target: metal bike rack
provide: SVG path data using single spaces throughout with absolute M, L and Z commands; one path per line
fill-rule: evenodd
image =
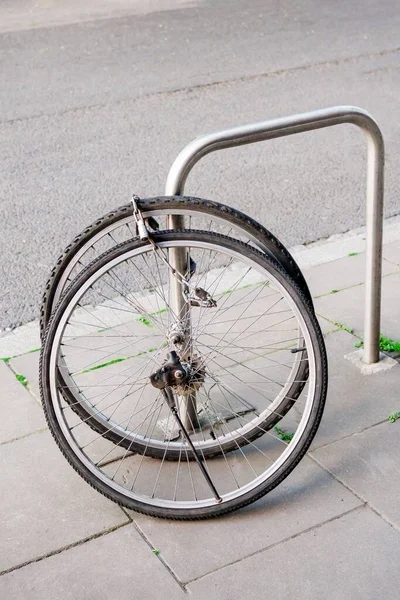
M 347 123 L 357 125 L 366 133 L 368 144 L 368 161 L 366 207 L 366 267 L 364 333 L 364 363 L 369 364 L 378 363 L 380 354 L 379 348 L 381 297 L 382 230 L 384 186 L 384 142 L 380 128 L 369 113 L 358 107 L 338 106 L 325 109 L 237 127 L 204 135 L 190 142 L 180 153 L 175 160 L 168 174 L 165 192 L 167 196 L 183 195 L 186 180 L 194 165 L 204 156 L 214 151 L 262 141 Z M 183 224 L 183 217 L 170 215 L 168 225 L 172 228 L 181 228 Z M 180 307 L 176 307 L 177 315 L 180 311 Z M 179 265 L 179 256 L 175 257 Z

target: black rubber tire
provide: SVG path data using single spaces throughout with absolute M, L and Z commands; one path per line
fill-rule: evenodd
M 252 218 L 233 208 L 220 203 L 195 197 L 177 196 L 157 197 L 137 200 L 138 206 L 144 215 L 149 211 L 188 208 L 201 214 L 218 217 L 222 216 L 233 226 L 240 227 L 250 235 L 255 237 L 260 245 L 259 249 L 264 252 L 284 268 L 296 283 L 312 306 L 312 298 L 306 282 L 297 264 L 289 252 L 277 238 L 268 230 Z M 40 330 L 42 340 L 54 306 L 54 298 L 57 287 L 67 266 L 82 247 L 107 227 L 132 215 L 133 221 L 133 207 L 131 203 L 120 207 L 99 218 L 77 235 L 60 256 L 57 261 L 46 284 L 42 299 L 40 314 Z
M 83 404 L 77 403 L 76 398 L 67 386 L 65 381 L 59 372 L 58 380 L 63 397 L 80 419 L 85 421 L 88 426 L 108 440 L 120 447 L 139 454 L 143 452 L 142 447 L 131 443 L 130 438 L 124 439 L 119 433 L 104 426 L 102 421 L 93 417 L 89 417 L 87 410 Z M 309 373 L 308 361 L 304 360 L 300 364 L 295 381 L 289 389 L 287 395 L 282 401 L 277 412 L 271 412 L 262 425 L 263 429 L 270 430 L 286 415 L 302 392 Z M 65 294 L 66 298 L 70 298 L 70 294 L 75 293 L 84 282 L 89 277 L 101 267 L 123 251 L 126 245 L 133 244 L 144 247 L 147 243 L 136 239 L 116 246 L 103 254 L 84 269 L 71 284 Z M 164 451 L 148 446 L 145 455 L 157 459 L 164 457 Z M 167 460 L 179 460 L 181 453 L 169 449 L 163 459 Z M 203 449 L 204 457 L 210 458 L 220 454 L 219 449 Z M 243 446 L 259 437 L 263 432 L 259 430 L 255 430 L 252 435 L 248 435 L 248 441 L 242 440 Z M 230 446 L 224 446 L 224 451 L 228 452 L 237 449 L 237 442 L 232 442 Z M 66 301 L 63 294 L 59 304 L 66 307 Z M 163 239 L 162 234 L 154 234 L 154 240 Z M 62 311 L 57 305 L 55 312 L 59 318 Z M 195 459 L 188 449 L 188 458 Z M 306 359 L 306 352 L 302 352 L 302 357 Z M 168 236 L 167 232 L 162 233 Z
M 241 242 L 216 233 L 189 231 L 175 231 L 170 233 L 164 232 L 154 235 L 155 241 L 167 241 L 171 239 L 193 240 L 218 242 L 221 246 L 238 251 L 265 267 L 267 262 L 270 271 L 283 287 L 289 292 L 302 316 L 310 335 L 315 360 L 316 396 L 304 431 L 292 453 L 269 479 L 240 497 L 211 506 L 187 510 L 156 507 L 128 497 L 110 487 L 90 471 L 79 459 L 66 440 L 56 417 L 50 391 L 50 376 L 49 363 L 53 342 L 62 314 L 84 280 L 102 265 L 131 248 L 146 244 L 136 239 L 119 245 L 107 252 L 87 267 L 83 273 L 77 277 L 62 297 L 50 321 L 46 334 L 45 342 L 40 354 L 40 390 L 46 419 L 52 434 L 64 455 L 76 471 L 93 487 L 112 500 L 128 508 L 157 517 L 179 519 L 191 519 L 213 517 L 230 512 L 253 502 L 275 488 L 297 465 L 308 449 L 314 437 L 322 417 L 327 392 L 328 370 L 324 340 L 313 310 L 303 293 L 282 267 L 255 249 Z
M 138 205 L 144 216 L 148 211 L 161 210 L 179 210 L 184 208 L 196 211 L 202 214 L 221 218 L 221 214 L 233 226 L 239 227 L 257 240 L 265 254 L 277 262 L 296 283 L 312 306 L 311 295 L 305 280 L 297 264 L 288 251 L 274 235 L 256 221 L 238 210 L 216 202 L 192 197 L 181 197 L 159 197 L 137 200 Z M 85 244 L 107 227 L 133 215 L 133 208 L 131 203 L 117 209 L 97 220 L 74 239 L 59 258 L 46 285 L 43 296 L 40 314 L 40 324 L 42 343 L 44 338 L 44 334 L 52 312 L 56 291 L 65 270 L 70 262 Z M 299 368 L 297 382 L 293 385 L 284 404 L 281 409 L 281 416 L 272 415 L 265 427 L 273 428 L 291 408 L 301 392 L 308 377 L 308 363 L 304 360 Z M 127 449 L 129 445 L 129 440 L 122 440 L 118 433 L 113 431 L 107 431 L 102 424 L 91 417 L 87 422 L 98 434 L 103 434 L 106 439 Z M 88 418 L 85 407 L 75 403 L 75 399 L 59 375 L 65 400 L 70 404 L 81 419 Z M 174 457 L 167 456 L 171 461 Z

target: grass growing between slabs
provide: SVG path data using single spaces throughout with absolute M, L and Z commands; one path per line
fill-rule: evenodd
M 277 426 L 276 427 L 275 425 L 274 430 L 278 436 L 281 440 L 287 443 L 290 443 L 294 435 L 294 433 L 287 432 L 281 429 Z
M 25 387 L 29 386 L 28 385 L 28 381 L 24 375 L 16 373 L 15 376 L 18 381 Z
M 18 356 L 23 356 L 27 354 L 30 354 L 35 353 L 40 351 L 40 348 L 35 348 L 31 350 L 30 350 L 27 352 L 17 355 L 15 355 L 7 357 L 0 357 L 0 361 L 1 361 L 7 364 L 13 359 L 20 357 Z
M 354 333 L 354 329 L 346 325 L 339 322 L 335 322 L 334 324 L 339 330 L 349 332 L 347 333 L 352 334 Z
M 136 321 L 140 322 L 145 325 L 149 327 L 150 327 L 154 326 L 152 324 L 145 316 L 142 315 L 138 317 L 137 316 Z
M 400 341 L 391 339 L 381 334 L 380 336 L 379 345 L 380 350 L 384 352 L 400 353 Z M 363 348 L 364 342 L 362 338 L 361 340 L 353 345 L 357 348 Z
M 393 413 L 388 417 L 388 420 L 392 423 L 396 422 L 399 418 L 400 420 L 400 412 L 397 411 Z
M 113 365 L 118 363 L 150 353 L 154 352 L 159 348 L 150 348 L 150 349 L 138 352 L 138 353 L 124 357 L 118 357 L 103 363 L 98 364 L 86 369 L 80 371 L 76 374 L 84 374 Z

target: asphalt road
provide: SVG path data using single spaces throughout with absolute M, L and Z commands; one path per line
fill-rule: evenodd
M 37 317 L 41 291 L 54 261 L 72 237 L 97 217 L 128 200 L 134 191 L 142 196 L 162 194 L 169 167 L 179 150 L 196 135 L 235 125 L 338 104 L 357 104 L 371 111 L 383 129 L 387 146 L 386 217 L 399 213 L 400 137 L 397 115 L 400 93 L 400 7 L 397 0 L 355 2 L 322 0 L 213 0 L 194 2 L 151 0 L 116 0 L 66 1 L 3 0 L 0 6 L 0 330 Z M 188 193 L 229 203 L 260 219 L 287 245 L 307 242 L 365 224 L 366 144 L 358 130 L 350 125 L 331 129 L 226 151 L 209 156 L 196 167 L 187 184 Z

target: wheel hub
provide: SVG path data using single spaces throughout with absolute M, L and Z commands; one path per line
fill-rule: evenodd
M 200 358 L 196 356 L 190 357 L 186 360 L 181 362 L 180 358 L 176 351 L 172 350 L 168 355 L 166 360 L 160 369 L 150 375 L 150 381 L 153 386 L 158 389 L 164 389 L 167 387 L 173 387 L 178 395 L 184 395 L 189 394 L 198 389 L 204 381 L 205 373 L 204 366 Z

